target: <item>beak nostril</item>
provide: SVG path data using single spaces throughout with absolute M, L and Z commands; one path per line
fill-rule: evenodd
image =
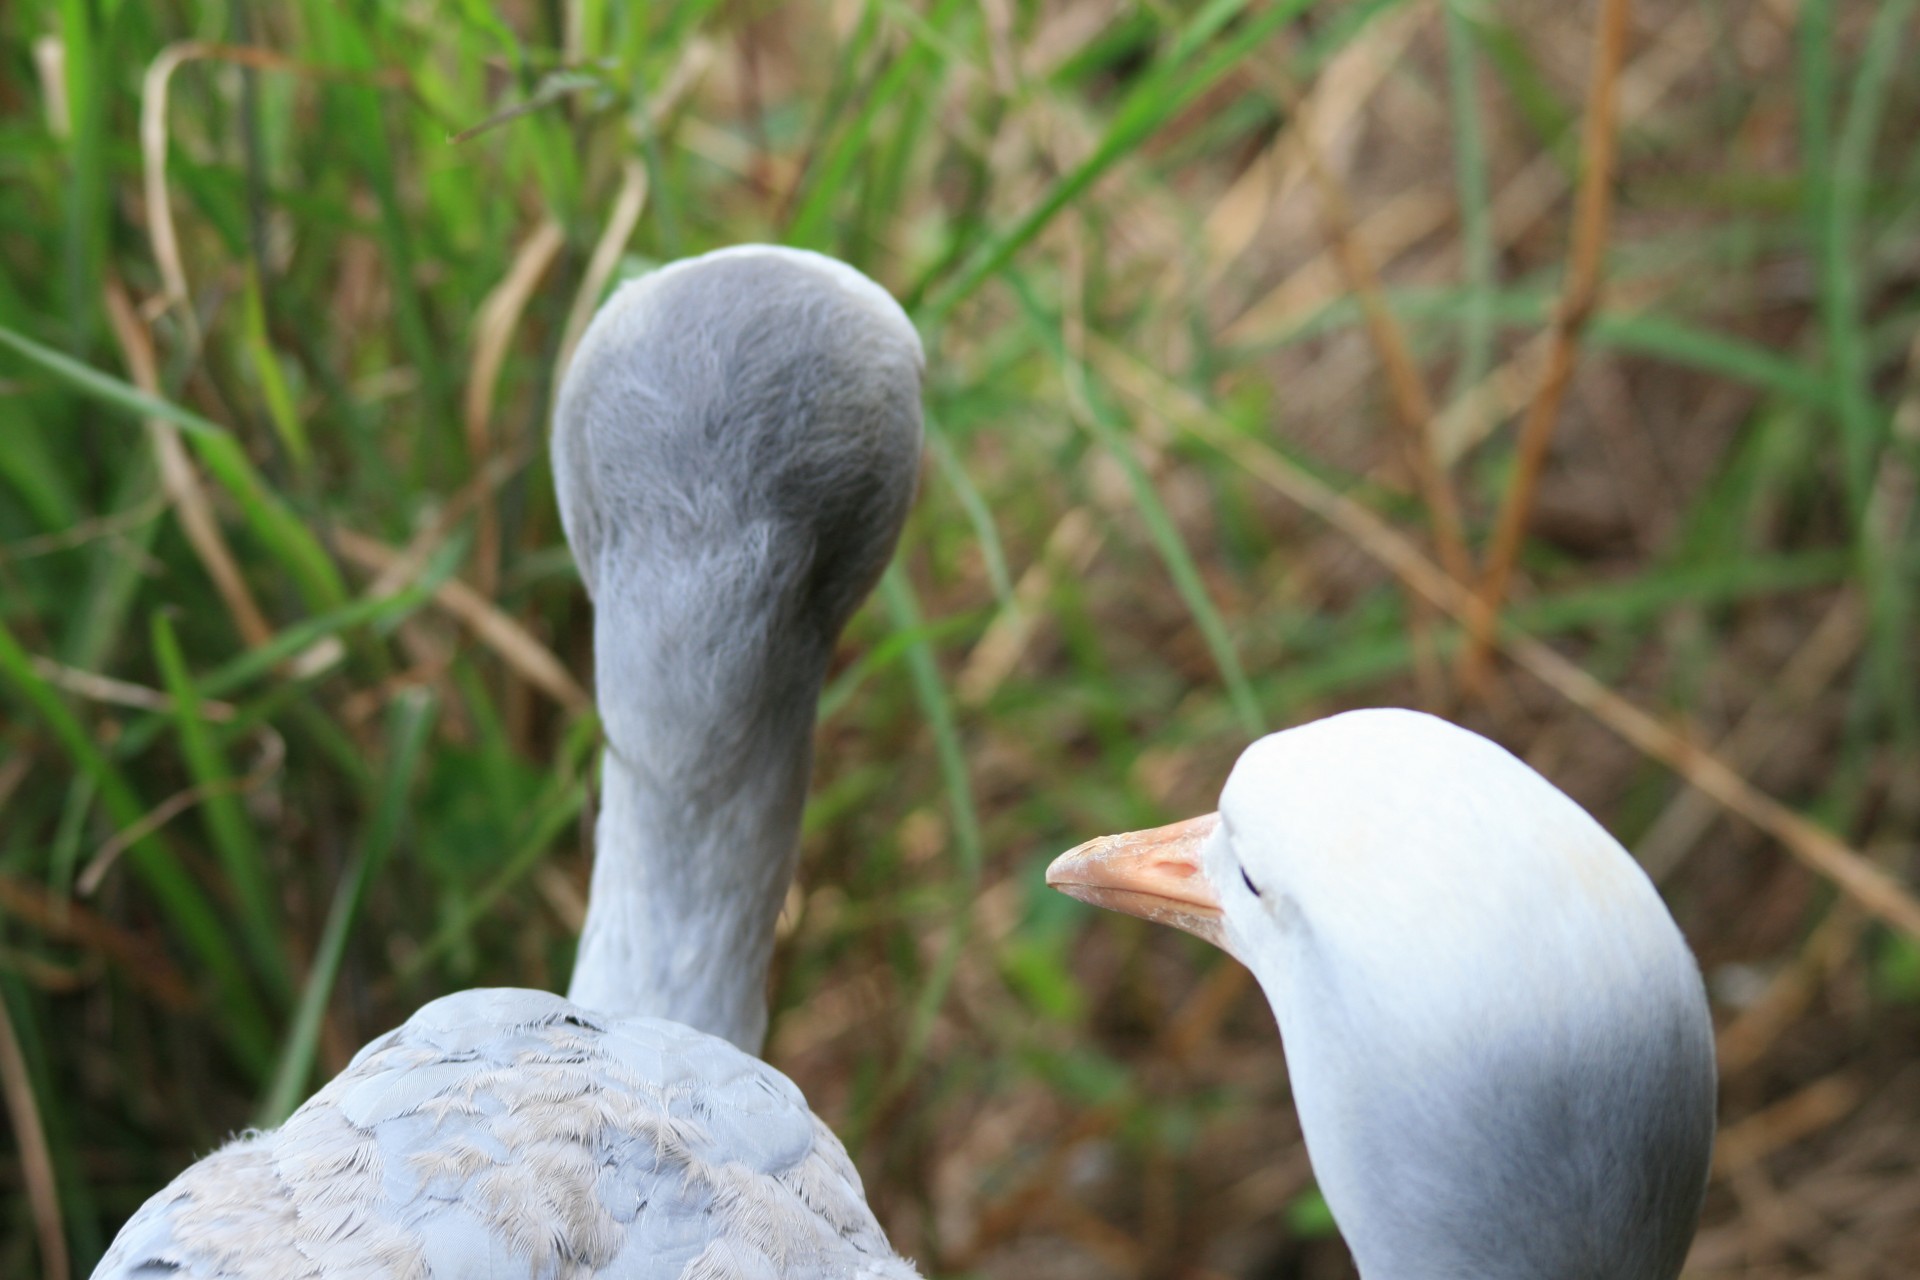
M 1156 829 L 1117 834 L 1090 841 L 1064 853 L 1047 868 L 1047 884 L 1083 902 L 1179 927 L 1225 949 L 1219 897 L 1200 863 L 1201 850 L 1216 824 L 1216 815 L 1210 814 Z

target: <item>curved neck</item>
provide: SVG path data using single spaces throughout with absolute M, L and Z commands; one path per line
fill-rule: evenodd
M 811 758 L 810 716 L 800 732 L 774 735 L 724 783 L 691 790 L 650 774 L 609 745 L 605 753 L 589 905 L 568 996 L 578 1004 L 609 1015 L 664 1017 L 728 1040 L 749 1053 L 759 1054 L 767 1024 L 766 982 L 778 913 L 792 877 Z

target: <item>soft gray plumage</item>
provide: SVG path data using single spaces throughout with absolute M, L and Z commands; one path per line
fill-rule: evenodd
M 556 486 L 567 531 L 595 606 L 596 692 L 607 739 L 591 903 L 569 996 L 597 1010 L 670 1017 L 757 1051 L 766 1029 L 765 978 L 777 913 L 791 878 L 810 759 L 814 707 L 836 636 L 889 559 L 913 493 L 920 447 L 920 348 L 916 332 L 892 297 L 848 266 L 815 254 L 749 245 L 677 264 L 623 287 L 590 326 L 559 397 L 553 445 Z
M 94 1276 L 130 1280 L 321 1280 L 695 1280 L 702 1277 L 909 1278 L 916 1273 L 890 1251 L 845 1152 L 785 1076 L 720 1039 L 657 1018 L 607 1020 L 549 993 L 500 988 L 462 992 L 427 1004 L 401 1027 L 373 1041 L 279 1130 L 248 1134 L 195 1165 L 142 1208 L 120 1233 Z
M 590 908 L 570 1000 L 537 991 L 478 990 L 438 1000 L 371 1045 L 276 1131 L 247 1134 L 192 1167 L 141 1208 L 116 1239 L 95 1280 L 398 1276 L 402 1280 L 755 1280 L 914 1276 L 886 1245 L 844 1150 L 784 1076 L 752 1058 L 766 1029 L 765 980 L 776 914 L 793 872 L 815 701 L 836 636 L 889 559 L 913 493 L 920 444 L 919 339 L 897 303 L 853 268 L 807 252 L 747 246 L 677 263 L 620 289 L 594 319 L 559 395 L 553 453 L 562 514 L 596 610 L 597 695 L 608 741 Z

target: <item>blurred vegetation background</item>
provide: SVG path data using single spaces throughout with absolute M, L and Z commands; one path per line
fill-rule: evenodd
M 1914 471 L 1920 446 L 1920 44 L 1914 0 L 1480 0 L 675 2 L 17 0 L 0 10 L 0 1015 L 0 1274 L 81 1276 L 141 1200 L 238 1126 L 275 1118 L 426 998 L 469 984 L 563 985 L 587 883 L 593 762 L 588 611 L 557 525 L 543 443 L 556 369 L 606 289 L 657 262 L 739 240 L 783 240 L 847 257 L 908 303 L 929 349 L 927 470 L 900 561 L 850 632 L 825 704 L 802 876 L 784 921 L 770 1055 L 848 1142 L 895 1244 L 940 1276 L 1338 1277 L 1352 1272 L 1309 1178 L 1269 1011 L 1237 965 L 1182 936 L 1087 911 L 1041 887 L 1045 860 L 1079 839 L 1210 809 L 1236 752 L 1256 734 L 1356 704 L 1424 705 L 1496 735 L 1593 810 L 1646 862 L 1704 963 L 1722 1030 L 1723 1134 L 1691 1276 L 1907 1276 L 1920 1252 L 1920 703 L 1916 703 Z

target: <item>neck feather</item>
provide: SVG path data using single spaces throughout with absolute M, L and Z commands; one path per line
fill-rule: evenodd
M 607 1015 L 664 1017 L 726 1039 L 750 1053 L 759 1053 L 767 1026 L 766 982 L 778 914 L 792 876 L 811 757 L 810 716 L 802 729 L 759 741 L 756 755 L 723 784 L 689 788 L 650 772 L 610 745 L 605 754 L 590 901 L 568 997 Z

